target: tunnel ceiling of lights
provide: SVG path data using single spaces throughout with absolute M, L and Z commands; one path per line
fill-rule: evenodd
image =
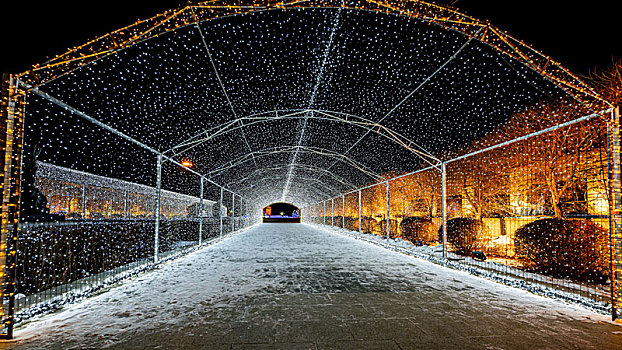
M 176 9 L 132 25 L 75 48 L 19 76 L 29 88 L 25 141 L 42 149 L 38 159 L 56 165 L 151 185 L 155 182 L 155 155 L 61 107 L 65 104 L 177 160 L 191 159 L 197 172 L 246 197 L 259 199 L 263 203 L 282 200 L 299 204 L 336 195 L 390 176 L 430 166 L 459 152 L 472 141 L 493 131 L 513 114 L 533 104 L 564 99 L 584 110 L 597 110 L 603 103 L 586 85 L 549 58 L 484 22 L 445 8 L 421 2 L 315 1 L 203 2 Z M 163 179 L 165 189 L 192 193 L 197 178 L 175 176 L 172 169 Z

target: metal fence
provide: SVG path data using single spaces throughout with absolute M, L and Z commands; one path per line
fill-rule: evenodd
M 20 234 L 18 238 L 15 311 L 16 323 L 36 314 L 48 311 L 79 298 L 86 296 L 121 279 L 152 267 L 155 263 L 191 250 L 208 241 L 247 226 L 251 223 L 245 207 L 241 203 L 225 202 L 224 198 L 214 201 L 164 190 L 160 190 L 159 203 L 156 188 L 130 182 L 91 174 L 45 163 L 37 162 L 35 185 L 51 215 L 38 215 L 20 223 Z M 158 235 L 154 235 L 157 221 Z M 159 221 L 154 216 L 159 210 Z
M 29 99 L 27 110 L 24 92 L 16 88 L 16 81 L 5 79 L 3 89 L 3 118 L 14 121 L 5 125 L 12 130 L 3 130 L 7 135 L 4 146 L 8 156 L 3 158 L 2 186 L 3 198 L 2 241 L 4 245 L 0 250 L 0 277 L 2 304 L 0 311 L 0 337 L 12 337 L 13 325 L 32 316 L 50 311 L 90 295 L 111 285 L 203 245 L 256 223 L 259 219 L 247 199 L 207 178 L 177 159 L 152 148 L 114 129 L 83 117 L 77 118 L 61 104 L 34 96 Z M 30 116 L 30 124 L 22 124 Z M 65 147 L 62 142 L 72 143 Z
M 372 184 L 314 204 L 304 209 L 304 222 L 359 232 L 355 236 L 455 268 L 468 270 L 476 274 L 545 294 L 584 304 L 617 317 L 619 301 L 615 290 L 621 276 L 616 258 L 620 252 L 619 200 L 616 196 L 619 177 L 619 148 L 615 148 L 618 136 L 614 123 L 597 115 L 591 115 L 513 139 L 511 126 L 505 129 L 506 133 L 475 142 L 472 150 L 436 165 L 405 174 L 386 174 L 387 181 Z M 618 120 L 615 110 L 612 119 Z

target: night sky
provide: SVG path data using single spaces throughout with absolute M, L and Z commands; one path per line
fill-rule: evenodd
M 482 20 L 488 19 L 495 26 L 522 40 L 556 60 L 576 74 L 585 75 L 596 66 L 604 67 L 610 64 L 613 57 L 622 58 L 622 48 L 614 34 L 618 17 L 612 6 L 613 1 L 601 1 L 581 2 L 570 5 L 568 1 L 552 0 L 490 1 L 482 0 L 443 0 L 438 3 L 453 3 L 460 11 Z M 186 3 L 182 0 L 125 1 L 109 0 L 101 2 L 68 1 L 50 2 L 15 1 L 2 4 L 0 27 L 4 40 L 0 62 L 0 72 L 23 72 L 33 64 L 43 62 L 48 58 L 64 52 L 67 48 L 75 46 L 119 28 Z

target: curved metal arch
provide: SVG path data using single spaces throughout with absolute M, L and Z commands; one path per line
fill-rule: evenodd
M 326 174 L 332 177 L 336 181 L 348 188 L 352 188 L 356 187 L 356 186 L 343 178 L 323 168 L 317 167 L 310 165 L 300 164 L 296 164 L 297 168 L 310 171 L 321 174 Z M 227 183 L 227 186 L 238 184 L 250 180 L 254 176 L 261 173 L 268 171 L 281 170 L 287 168 L 289 168 L 290 164 L 282 164 L 277 164 L 271 167 L 263 167 L 255 170 L 249 174 L 244 177 L 238 179 L 231 182 Z
M 423 1 L 369 0 L 361 0 L 354 4 L 348 4 L 323 0 L 296 0 L 286 1 L 264 0 L 255 0 L 247 5 L 237 3 L 231 4 L 226 1 L 209 1 L 192 4 L 162 13 L 114 31 L 69 50 L 16 76 L 22 81 L 34 87 L 40 86 L 108 56 L 113 55 L 127 48 L 162 35 L 200 22 L 261 11 L 313 8 L 337 8 L 393 14 L 426 22 L 472 37 L 481 29 L 485 29 L 484 33 L 476 39 L 486 44 L 504 55 L 511 57 L 555 84 L 578 100 L 589 105 L 589 99 L 611 106 L 610 102 L 605 100 L 589 86 L 554 60 L 519 40 L 485 22 L 451 9 Z
M 412 153 L 430 165 L 439 165 L 441 161 L 415 142 L 404 136 L 400 133 L 381 124 L 362 117 L 347 113 L 313 109 L 292 109 L 288 110 L 276 110 L 257 113 L 229 121 L 210 128 L 186 140 L 164 152 L 166 154 L 176 151 L 172 156 L 173 158 L 217 137 L 222 136 L 228 133 L 261 123 L 278 120 L 289 119 L 312 119 L 344 123 L 362 128 L 368 132 L 373 132 L 399 145 Z M 284 115 L 279 115 L 278 112 L 288 112 Z M 252 121 L 248 123 L 242 123 L 243 120 Z M 177 151 L 180 148 L 184 149 L 180 151 Z M 268 116 L 274 113 L 274 116 Z M 201 135 L 206 137 L 200 138 Z
M 285 200 L 281 198 L 280 194 L 276 193 L 272 194 L 264 193 L 254 197 L 254 202 L 256 206 L 262 208 L 269 204 L 277 202 L 287 202 L 301 208 L 308 204 L 316 202 L 319 200 L 327 200 L 331 198 L 331 196 L 328 196 L 317 189 L 313 189 L 309 194 L 304 194 L 300 193 Z M 311 187 L 307 188 L 311 190 Z M 318 193 L 312 193 L 316 191 Z
M 376 179 L 377 180 L 387 180 L 381 175 L 376 173 L 364 165 L 359 163 L 343 154 L 337 153 L 323 148 L 303 146 L 277 146 L 279 147 L 266 148 L 248 153 L 235 161 L 230 162 L 225 165 L 211 171 L 203 175 L 214 178 L 213 177 L 223 171 L 237 167 L 255 159 L 281 153 L 293 153 L 297 151 L 305 153 L 312 153 L 331 158 L 349 165 L 368 176 Z
M 323 191 L 316 188 L 312 187 L 320 192 L 328 198 L 337 193 L 340 193 L 339 190 L 334 187 L 332 187 L 325 183 L 317 179 L 306 177 L 296 177 L 301 180 L 308 181 L 308 183 L 318 184 L 324 187 L 328 192 Z M 276 180 L 280 179 L 285 178 L 286 175 L 277 175 L 279 176 L 268 177 L 264 177 L 258 180 L 254 180 L 254 184 L 238 189 L 240 193 L 244 192 L 256 187 L 262 187 L 256 184 L 269 180 Z
M 304 207 L 311 203 L 317 202 L 318 198 L 322 200 L 329 200 L 331 197 L 323 197 L 319 196 L 315 197 L 301 195 L 294 197 L 284 201 L 289 202 L 302 209 Z M 264 204 L 260 204 L 262 208 L 272 203 L 279 202 L 283 202 L 283 201 L 280 195 L 273 195 L 275 196 L 268 195 L 257 197 L 255 202 Z M 294 204 L 299 203 L 301 204 Z

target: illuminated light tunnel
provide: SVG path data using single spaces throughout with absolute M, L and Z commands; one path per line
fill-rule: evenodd
M 8 119 L 2 164 L 5 185 L 0 263 L 9 271 L 2 274 L 2 332 L 10 338 L 15 320 L 27 319 L 37 310 L 52 309 L 44 304 L 76 297 L 66 292 L 74 285 L 105 288 L 104 280 L 130 275 L 125 269 L 156 265 L 211 240 L 219 240 L 260 222 L 269 205 L 272 214 L 282 202 L 299 208 L 297 220 L 411 249 L 435 262 L 462 264 L 460 268 L 499 272 L 498 281 L 528 280 L 537 290 L 617 316 L 619 297 L 614 288 L 622 277 L 611 270 L 622 254 L 609 246 L 622 247 L 621 219 L 613 214 L 620 211 L 620 167 L 619 112 L 593 88 L 553 60 L 484 21 L 424 1 L 322 0 L 280 2 L 261 0 L 248 5 L 242 1 L 214 1 L 189 4 L 100 37 L 3 81 L 3 115 Z M 569 249 L 582 259 L 550 267 L 548 257 L 536 260 L 525 250 L 531 247 L 539 251 Z M 571 245 L 550 233 L 579 232 L 577 244 Z

